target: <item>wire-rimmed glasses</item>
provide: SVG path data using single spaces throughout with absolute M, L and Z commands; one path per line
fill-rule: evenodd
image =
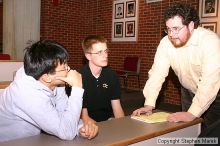
M 164 29 L 165 33 L 170 34 L 171 34 L 171 32 L 175 34 L 179 34 L 180 30 L 183 30 L 181 29 L 185 27 L 185 25 L 181 27 L 176 27 L 168 28 Z
M 86 52 L 89 54 L 96 54 L 100 56 L 104 54 L 108 54 L 109 53 L 109 49 L 105 49 L 107 50 L 102 50 L 95 52 Z

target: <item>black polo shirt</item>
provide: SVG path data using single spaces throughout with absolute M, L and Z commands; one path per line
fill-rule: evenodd
M 111 100 L 120 99 L 121 94 L 120 91 L 120 85 L 118 77 L 116 73 L 108 67 L 106 67 L 102 68 L 102 72 L 98 78 L 95 78 L 92 74 L 88 64 L 85 64 L 80 70 L 82 76 L 84 92 L 83 99 L 83 108 L 87 108 L 89 116 L 97 122 L 106 120 L 113 116 L 113 112 L 111 104 Z

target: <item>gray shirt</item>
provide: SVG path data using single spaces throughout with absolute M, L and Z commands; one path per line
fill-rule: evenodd
M 82 98 L 84 90 L 81 88 L 72 87 L 72 91 L 69 97 L 66 95 L 64 87 L 57 87 L 52 91 L 47 87 L 40 82 L 36 80 L 32 77 L 25 74 L 23 67 L 18 70 L 16 74 L 15 79 L 4 91 L 0 93 L 0 141 L 4 141 L 26 137 L 35 135 L 40 134 L 41 129 L 42 130 L 48 133 L 56 136 L 62 139 L 71 140 L 78 134 L 78 130 L 82 125 L 80 121 L 80 116 L 82 105 Z

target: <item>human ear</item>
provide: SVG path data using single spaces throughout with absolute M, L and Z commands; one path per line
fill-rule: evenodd
M 194 29 L 194 23 L 195 22 L 191 21 L 188 26 L 188 27 L 190 31 L 190 33 L 192 33 Z
M 44 74 L 39 78 L 44 82 L 48 83 L 52 82 L 51 76 L 48 74 Z
M 91 60 L 91 54 L 86 53 L 85 56 L 87 60 Z

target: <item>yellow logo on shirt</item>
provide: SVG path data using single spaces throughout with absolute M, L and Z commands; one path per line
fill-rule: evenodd
M 108 88 L 108 86 L 105 82 L 103 85 L 103 88 Z

